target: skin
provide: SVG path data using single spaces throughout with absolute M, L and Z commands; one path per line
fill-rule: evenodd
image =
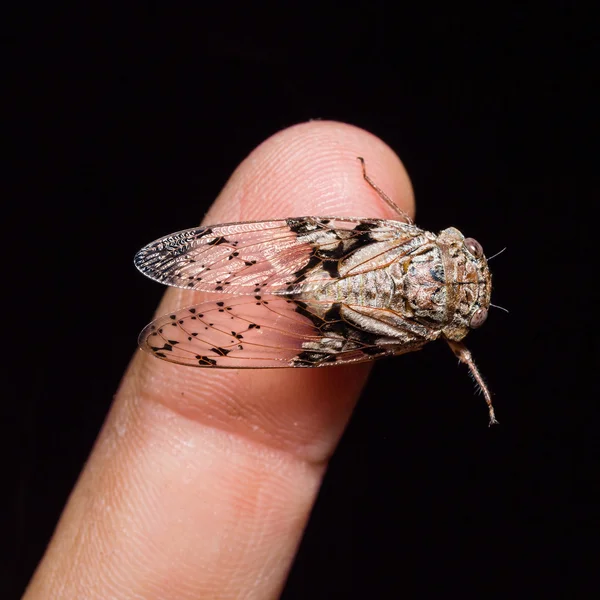
M 53 538 L 24 596 L 27 600 L 69 598 L 128 599 L 277 598 L 283 587 L 326 468 L 369 373 L 369 364 L 320 370 L 293 369 L 249 371 L 197 369 L 168 364 L 138 350 L 128 368 L 96 445 L 64 510 Z M 406 213 L 415 214 L 411 183 L 398 157 L 382 141 L 361 129 L 335 122 L 310 122 L 286 129 L 265 141 L 238 167 L 204 219 L 205 224 L 310 215 L 398 218 L 364 181 L 357 156 L 365 156 L 368 174 Z M 156 315 L 203 300 L 201 295 L 169 288 Z

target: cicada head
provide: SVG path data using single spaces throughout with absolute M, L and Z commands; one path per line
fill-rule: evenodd
M 452 227 L 444 230 L 438 235 L 436 243 L 439 247 L 444 268 L 447 291 L 447 307 L 448 323 L 442 330 L 443 335 L 448 339 L 458 341 L 464 338 L 471 329 L 479 328 L 486 320 L 490 304 L 491 290 L 491 276 L 482 246 L 474 238 L 465 238 L 461 232 Z

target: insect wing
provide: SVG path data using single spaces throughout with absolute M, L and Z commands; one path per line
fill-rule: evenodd
M 145 275 L 163 284 L 198 291 L 238 294 L 275 293 L 295 293 L 305 280 L 312 277 L 312 281 L 330 280 L 348 274 L 355 274 L 388 264 L 399 252 L 408 252 L 413 247 L 418 247 L 418 237 L 424 234 L 420 229 L 402 222 L 373 219 L 303 217 L 279 220 L 237 223 L 188 229 L 157 240 L 144 247 L 135 257 L 135 265 Z M 380 251 L 372 252 L 362 259 L 358 252 L 366 246 L 379 247 Z
M 238 296 L 219 301 L 210 301 L 176 311 L 155 320 L 140 333 L 139 342 L 141 348 L 159 358 L 174 363 L 199 367 L 240 368 L 313 367 L 369 361 L 395 352 L 397 341 L 383 338 L 365 339 L 359 331 L 345 323 L 329 309 L 322 317 L 317 317 L 330 305 L 318 306 L 274 296 L 264 296 L 259 302 L 253 297 Z

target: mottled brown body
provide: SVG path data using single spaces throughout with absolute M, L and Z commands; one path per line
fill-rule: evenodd
M 487 310 L 490 304 L 491 276 L 484 256 L 477 257 L 471 254 L 464 243 L 465 237 L 455 228 L 448 228 L 437 236 L 409 224 L 397 223 L 397 235 L 391 240 L 388 232 L 379 240 L 375 231 L 370 232 L 371 242 L 355 252 L 338 260 L 335 277 L 330 276 L 326 267 L 315 268 L 294 291 L 294 299 L 315 303 L 323 307 L 318 316 L 322 318 L 331 303 L 341 303 L 341 315 L 350 322 L 366 328 L 368 318 L 377 321 L 369 323 L 368 330 L 377 332 L 390 339 L 381 343 L 394 345 L 399 342 L 405 345 L 405 351 L 411 351 L 442 336 L 453 341 L 461 341 L 469 333 L 471 320 L 477 311 Z M 326 230 L 321 237 L 311 234 L 310 244 L 331 245 L 331 232 Z M 400 239 L 404 242 L 389 252 L 390 244 L 397 244 Z

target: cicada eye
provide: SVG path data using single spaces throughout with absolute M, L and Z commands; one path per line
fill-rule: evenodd
M 483 249 L 480 243 L 476 240 L 472 238 L 467 238 L 464 240 L 464 244 L 467 249 L 474 257 L 478 259 L 482 257 L 484 253 L 483 254 Z
M 471 319 L 469 325 L 473 329 L 478 328 L 483 325 L 487 318 L 488 314 L 488 310 L 484 308 L 480 308 L 476 310 Z

